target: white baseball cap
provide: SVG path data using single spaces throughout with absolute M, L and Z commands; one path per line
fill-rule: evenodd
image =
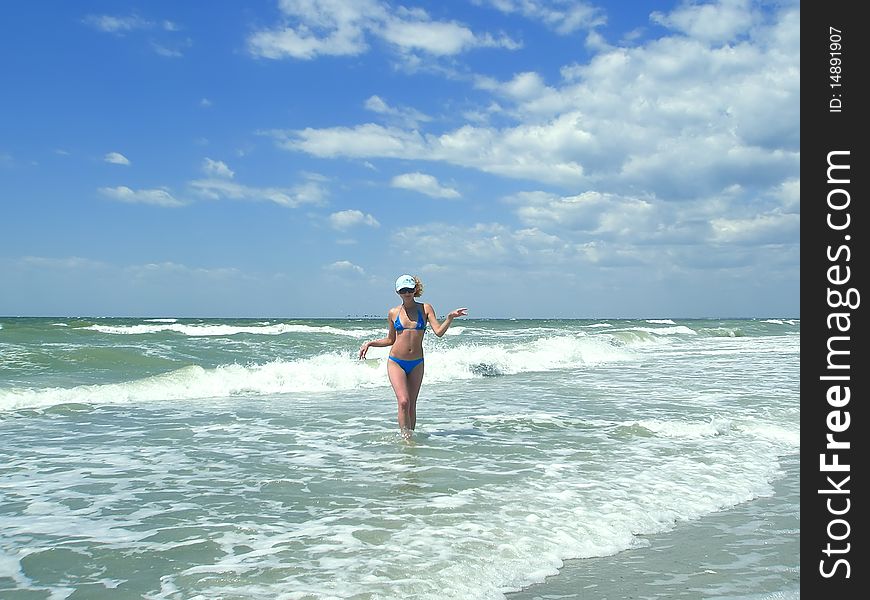
M 400 276 L 396 281 L 395 286 L 397 291 L 404 288 L 416 288 L 416 281 L 413 276 L 405 274 Z

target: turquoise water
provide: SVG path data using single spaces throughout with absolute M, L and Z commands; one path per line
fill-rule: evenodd
M 154 599 L 499 598 L 557 573 L 566 560 L 611 556 L 643 546 L 649 537 L 769 497 L 799 453 L 799 381 L 800 323 L 796 320 L 458 320 L 445 337 L 425 336 L 426 375 L 418 407 L 418 429 L 410 443 L 398 436 L 394 398 L 386 377 L 385 349 L 372 348 L 366 361 L 355 360 L 361 342 L 384 334 L 384 320 L 0 319 L 0 597 L 71 598 L 129 597 Z M 758 593 L 778 592 L 775 580 Z

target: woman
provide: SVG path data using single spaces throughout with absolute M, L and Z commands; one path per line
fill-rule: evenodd
M 439 337 L 443 336 L 452 323 L 453 319 L 467 314 L 467 308 L 459 308 L 448 314 L 443 322 L 439 323 L 434 310 L 430 304 L 416 302 L 415 298 L 420 297 L 423 291 L 423 286 L 419 278 L 409 275 L 402 275 L 396 281 L 396 291 L 403 301 L 400 305 L 389 310 L 388 315 L 389 328 L 386 337 L 364 343 L 360 349 L 359 358 L 364 359 L 369 347 L 382 347 L 391 346 L 387 364 L 388 375 L 398 402 L 398 422 L 403 438 L 408 439 L 415 428 L 416 420 L 416 404 L 424 373 L 422 342 L 427 322 L 431 325 L 434 333 Z

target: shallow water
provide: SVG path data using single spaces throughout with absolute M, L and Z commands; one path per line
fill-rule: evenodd
M 146 598 L 501 598 L 556 573 L 568 560 L 610 556 L 646 546 L 650 537 L 769 498 L 799 452 L 799 322 L 794 320 L 516 321 L 461 320 L 442 338 L 426 336 L 426 376 L 418 408 L 418 429 L 410 443 L 400 439 L 395 422 L 395 401 L 386 378 L 385 349 L 372 349 L 370 361 L 355 360 L 360 342 L 383 334 L 383 322 L 362 320 L 298 321 L 83 319 L 2 319 L 0 333 L 0 593 L 28 592 L 43 598 L 110 597 L 113 593 Z M 724 523 L 716 536 L 736 541 L 745 535 L 745 525 Z

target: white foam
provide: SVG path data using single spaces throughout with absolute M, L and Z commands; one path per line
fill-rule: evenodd
M 196 439 L 182 450 L 175 444 L 144 446 L 120 426 L 115 443 L 100 442 L 80 465 L 76 458 L 35 449 L 39 456 L 15 458 L 10 482 L 29 507 L 0 517 L 0 527 L 12 537 L 68 536 L 81 545 L 112 548 L 146 557 L 206 541 L 219 549 L 200 561 L 194 559 L 161 577 L 161 591 L 148 597 L 171 599 L 183 592 L 186 598 L 246 597 L 255 600 L 287 597 L 288 589 L 305 598 L 393 598 L 494 600 L 557 573 L 565 560 L 609 555 L 644 544 L 637 536 L 661 532 L 683 522 L 771 492 L 770 482 L 777 473 L 777 449 L 735 425 L 723 439 L 710 431 L 723 428 L 713 422 L 651 420 L 643 423 L 687 443 L 679 453 L 663 452 L 674 440 L 643 437 L 631 444 L 603 445 L 578 462 L 575 448 L 566 448 L 564 458 L 548 461 L 538 452 L 494 452 L 492 435 L 484 449 L 470 441 L 466 452 L 440 438 L 435 446 L 420 445 L 413 453 L 359 435 L 357 422 L 331 421 L 322 427 L 305 417 L 296 423 L 268 416 L 240 421 L 210 420 L 190 426 Z M 560 422 L 562 408 L 551 406 L 551 411 L 478 416 L 488 424 L 525 419 L 540 423 Z M 571 429 L 520 436 L 524 445 L 569 446 Z M 317 483 L 302 496 L 270 496 L 261 485 L 278 481 L 303 489 L 307 482 Z M 198 501 L 214 491 L 239 499 L 238 512 Z M 156 518 L 163 511 L 188 513 L 179 536 Z M 96 481 L 113 481 L 112 491 L 87 487 Z M 0 574 L 17 569 L 15 563 L 0 565 Z M 142 499 L 160 489 L 161 501 Z M 68 506 L 70 498 L 85 500 L 76 509 Z M 455 404 L 442 407 L 447 414 L 462 408 Z M 262 480 L 283 472 L 281 480 Z M 281 442 L 268 443 L 279 432 Z
M 691 328 L 684 326 L 677 326 L 673 327 L 656 328 L 636 327 L 630 327 L 626 330 L 633 331 L 640 331 L 657 335 L 695 335 L 698 333 Z
M 667 324 L 674 325 L 676 324 L 673 320 L 669 319 L 649 319 L 645 322 L 652 324 Z
M 6 553 L 0 548 L 0 578 L 9 578 L 19 582 L 24 579 L 24 575 L 22 571 L 19 559 Z
M 728 420 L 712 418 L 709 422 L 692 422 L 661 420 L 641 420 L 628 424 L 636 424 L 660 435 L 668 437 L 695 439 L 705 437 L 723 435 L 729 433 L 732 423 Z
M 159 401 L 223 397 L 245 394 L 257 395 L 290 392 L 312 392 L 385 385 L 387 381 L 380 369 L 370 369 L 346 356 L 327 354 L 308 359 L 293 361 L 276 361 L 260 365 L 245 366 L 234 364 L 207 369 L 197 366 L 190 366 L 167 373 L 130 382 L 98 385 L 86 385 L 69 388 L 23 389 L 0 390 L 0 410 L 42 407 L 65 403 L 126 404 L 147 403 Z
M 291 333 L 323 333 L 360 338 L 371 334 L 371 330 L 346 330 L 330 326 L 315 326 L 283 323 L 271 325 L 245 326 L 214 324 L 183 324 L 162 321 L 159 325 L 124 325 L 120 326 L 94 325 L 83 328 L 107 334 L 120 335 L 141 335 L 165 332 L 174 332 L 193 337 L 214 336 L 230 336 L 239 334 L 280 335 Z
M 800 448 L 800 430 L 789 430 L 782 427 L 770 424 L 744 423 L 740 426 L 742 430 L 752 434 L 760 438 L 765 438 L 773 442 L 780 443 L 793 448 L 796 450 Z
M 26 389 L 18 388 L 0 390 L 0 410 L 42 407 L 65 403 L 128 404 L 233 396 L 242 394 L 257 395 L 356 389 L 389 385 L 386 373 L 388 347 L 370 348 L 365 361 L 357 360 L 356 350 L 346 353 L 325 353 L 307 359 L 275 361 L 250 365 L 229 364 L 209 369 L 198 366 L 190 366 L 159 375 L 129 382 L 61 388 Z M 521 343 L 461 344 L 448 348 L 434 337 L 424 341 L 427 382 L 441 382 L 483 377 L 579 368 L 635 358 L 630 349 L 615 346 L 603 338 L 563 335 Z

